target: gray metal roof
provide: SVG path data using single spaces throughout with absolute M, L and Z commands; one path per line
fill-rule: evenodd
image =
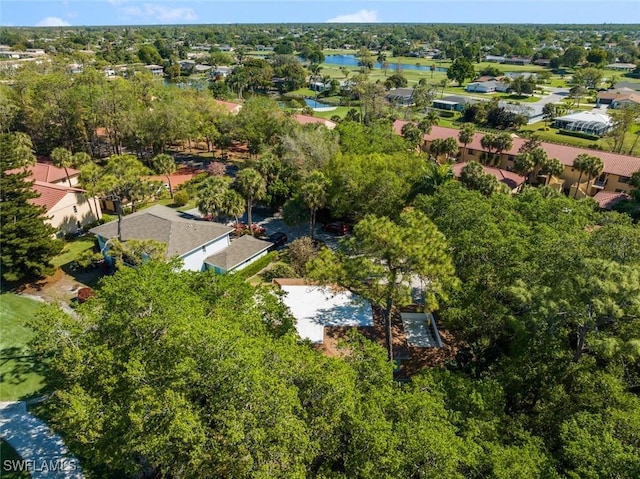
M 162 205 L 155 205 L 147 209 L 129 215 L 122 218 L 121 229 L 121 238 L 123 242 L 132 239 L 142 240 L 147 239 L 156 240 L 167 244 L 167 259 L 176 255 L 180 256 L 216 239 L 229 234 L 234 229 L 223 224 L 199 220 Z M 118 219 L 88 230 L 94 234 L 109 239 L 117 237 Z
M 271 247 L 273 243 L 257 239 L 249 235 L 244 235 L 237 239 L 233 240 L 229 246 L 220 252 L 210 256 L 205 259 L 205 263 L 222 268 L 226 271 L 230 271 L 242 263 Z

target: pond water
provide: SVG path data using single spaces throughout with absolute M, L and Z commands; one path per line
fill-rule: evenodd
M 307 98 L 304 99 L 304 100 L 307 106 L 311 107 L 312 108 L 323 108 L 330 107 L 333 105 L 331 105 L 317 101 L 313 99 Z
M 333 65 L 346 66 L 358 66 L 358 59 L 353 55 L 343 54 L 345 55 L 327 55 L 325 58 L 325 63 Z M 401 70 L 431 71 L 431 65 L 400 64 Z M 394 63 L 389 63 L 389 69 L 393 71 L 397 69 L 398 65 Z M 447 72 L 446 68 L 436 66 L 435 71 L 438 72 Z M 381 63 L 376 62 L 373 68 L 380 69 L 382 68 Z

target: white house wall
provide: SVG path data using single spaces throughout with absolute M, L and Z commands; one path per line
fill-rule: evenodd
M 222 237 L 208 243 L 201 247 L 186 254 L 181 257 L 183 261 L 183 269 L 194 271 L 202 271 L 204 268 L 204 260 L 208 257 L 219 252 L 230 245 L 230 240 L 228 234 Z

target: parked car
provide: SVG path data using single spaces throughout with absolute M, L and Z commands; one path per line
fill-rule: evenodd
M 288 239 L 286 234 L 282 232 L 278 232 L 271 234 L 268 238 L 269 241 L 273 243 L 273 246 L 269 249 L 274 250 L 284 245 L 288 242 Z
M 346 223 L 337 221 L 339 222 L 334 222 L 322 225 L 322 230 L 328 232 L 333 233 L 339 235 L 346 235 L 349 231 L 349 227 Z

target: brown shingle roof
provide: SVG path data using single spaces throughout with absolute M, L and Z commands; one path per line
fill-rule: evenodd
M 179 212 L 163 205 L 155 205 L 147 209 L 129 215 L 122 218 L 121 229 L 121 237 L 123 241 L 134 239 L 140 240 L 151 239 L 167 244 L 167 259 L 176 255 L 181 256 L 216 239 L 229 234 L 234 229 L 221 224 L 185 217 Z M 117 237 L 118 219 L 108 223 L 92 228 L 90 232 L 108 239 Z
M 226 271 L 230 271 L 242 263 L 252 258 L 258 254 L 266 250 L 273 245 L 271 242 L 260 240 L 248 235 L 244 235 L 237 239 L 233 240 L 229 246 L 220 252 L 210 256 L 205 259 L 205 263 L 222 268 Z
M 635 172 L 640 170 L 640 158 L 632 156 L 602 151 L 544 142 L 540 145 L 547 153 L 550 158 L 557 158 L 563 165 L 571 167 L 574 161 L 577 156 L 584 153 L 598 157 L 604 162 L 604 172 L 606 173 L 629 177 Z M 440 126 L 433 126 L 431 133 L 424 135 L 425 141 L 431 141 L 436 138 L 444 139 L 451 137 L 458 139 L 459 130 Z M 504 154 L 516 156 L 520 147 L 525 144 L 526 139 L 515 137 L 513 140 L 513 145 L 511 149 L 502 153 Z M 475 133 L 472 142 L 467 145 L 468 148 L 478 151 L 485 151 L 481 144 L 481 140 L 484 134 L 480 133 Z M 402 126 L 408 122 L 401 120 L 396 120 L 393 126 L 396 133 L 401 134 Z M 459 141 L 459 146 L 463 146 Z

